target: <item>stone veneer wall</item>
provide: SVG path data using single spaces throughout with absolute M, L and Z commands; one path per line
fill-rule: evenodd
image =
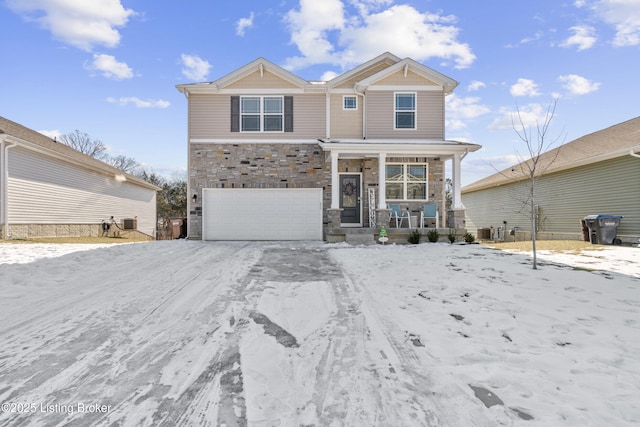
M 330 163 L 325 161 L 325 154 L 318 145 L 312 144 L 190 144 L 190 194 L 197 194 L 199 198 L 196 204 L 192 204 L 189 214 L 189 239 L 202 239 L 202 189 L 207 188 L 323 188 L 323 222 L 326 227 L 329 221 L 327 211 L 331 202 L 331 178 Z M 378 160 L 374 158 L 364 159 L 339 159 L 338 169 L 340 173 L 362 173 L 362 181 L 363 227 L 369 227 L 368 217 L 368 187 L 378 188 Z M 438 159 L 409 157 L 387 158 L 388 162 L 428 162 L 429 183 L 428 187 L 429 199 L 441 204 L 444 187 L 444 162 Z M 400 204 L 415 211 L 421 209 L 423 202 L 404 202 Z M 444 217 L 440 223 L 444 225 Z
M 189 150 L 190 162 L 189 181 L 191 194 L 197 194 L 199 198 L 197 203 L 191 205 L 189 216 L 189 239 L 202 239 L 202 189 L 207 188 L 323 188 L 323 221 L 325 225 L 328 221 L 326 210 L 330 205 L 331 195 L 331 181 L 330 166 L 325 161 L 325 154 L 318 145 L 286 143 L 278 144 L 261 143 L 257 144 L 190 144 Z
M 63 238 L 64 237 L 97 237 L 103 235 L 101 224 L 12 224 L 8 225 L 9 236 L 2 235 L 3 238 L 16 239 L 44 238 L 55 237 Z M 154 237 L 145 234 L 137 230 L 125 230 L 112 227 L 108 236 L 114 236 L 114 233 L 123 238 L 134 238 L 138 240 L 146 239 L 154 241 Z

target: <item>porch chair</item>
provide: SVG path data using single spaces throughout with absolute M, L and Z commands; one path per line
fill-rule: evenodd
M 402 224 L 402 219 L 406 219 L 408 224 L 408 228 L 411 228 L 411 221 L 410 214 L 408 210 L 403 211 L 400 206 L 401 205 L 395 204 L 389 204 L 388 207 L 390 210 L 390 215 L 389 219 L 390 223 L 395 218 L 396 228 L 399 228 Z
M 423 208 L 421 212 L 420 227 L 424 229 L 425 220 L 430 220 L 435 219 L 435 227 L 439 229 L 438 204 L 424 204 Z

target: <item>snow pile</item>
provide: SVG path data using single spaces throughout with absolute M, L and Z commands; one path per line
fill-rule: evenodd
M 35 243 L 14 244 L 0 243 L 0 264 L 9 263 L 28 263 L 43 258 L 53 258 L 68 254 L 75 252 L 84 251 L 102 248 L 110 246 L 109 244 L 57 244 Z

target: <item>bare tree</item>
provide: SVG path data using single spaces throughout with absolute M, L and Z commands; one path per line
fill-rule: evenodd
M 92 139 L 87 133 L 76 130 L 73 133 L 62 135 L 59 141 L 74 149 L 104 162 L 126 173 L 135 174 L 140 167 L 140 163 L 133 158 L 124 155 L 110 156 L 107 152 L 107 146 L 101 141 L 96 139 Z
M 108 164 L 127 173 L 132 174 L 140 167 L 140 163 L 133 158 L 122 155 L 117 155 L 119 156 L 107 157 L 102 160 Z
M 86 133 L 75 130 L 73 133 L 61 135 L 60 142 L 73 148 L 76 150 L 95 158 L 102 159 L 106 154 L 107 147 L 102 141 L 93 139 Z
M 526 125 L 519 108 L 517 108 L 516 118 L 512 116 L 512 126 L 521 141 L 525 144 L 526 150 L 525 157 L 516 151 L 519 163 L 511 172 L 520 172 L 519 175 L 525 177 L 528 188 L 528 194 L 524 204 L 526 212 L 529 216 L 531 223 L 531 232 L 533 259 L 533 269 L 537 269 L 537 255 L 536 248 L 537 228 L 536 189 L 538 180 L 556 160 L 560 150 L 548 151 L 560 139 L 560 135 L 555 138 L 549 138 L 550 125 L 556 111 L 557 99 L 548 105 L 542 124 L 537 119 L 535 127 Z M 532 135 L 533 127 L 537 135 Z M 516 167 L 521 170 L 516 171 Z

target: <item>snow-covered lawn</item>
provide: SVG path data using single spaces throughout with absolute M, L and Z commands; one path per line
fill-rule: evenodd
M 0 425 L 92 425 L 409 426 L 627 426 L 640 424 L 640 248 L 609 247 L 574 255 L 539 252 L 540 270 L 531 270 L 530 257 L 475 245 L 422 244 L 415 246 L 357 247 L 316 243 L 274 243 L 168 241 L 107 246 L 0 243 Z

